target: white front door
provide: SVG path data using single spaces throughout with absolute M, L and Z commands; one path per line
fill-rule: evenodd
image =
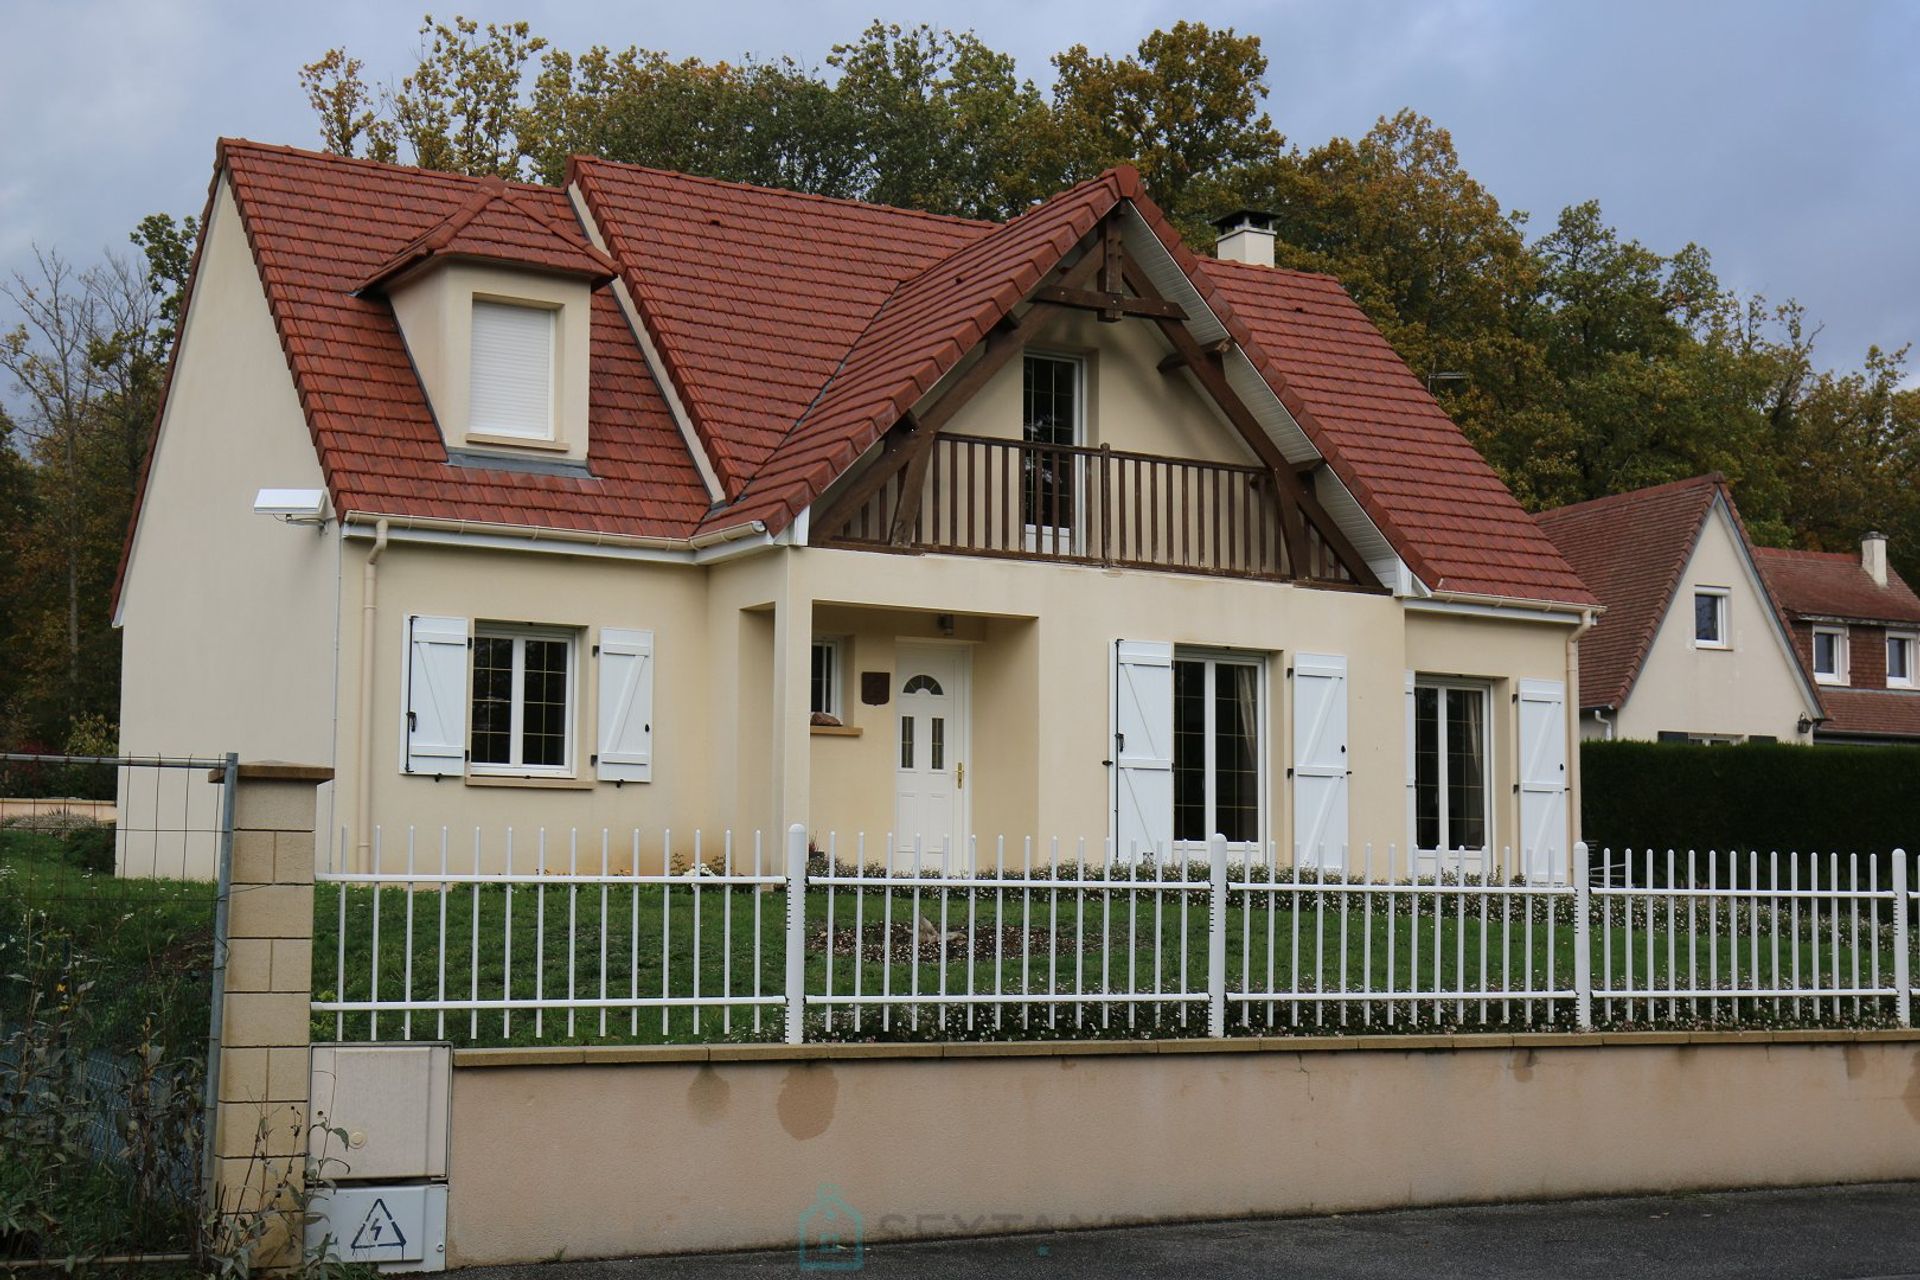
M 966 865 L 967 812 L 965 778 L 968 744 L 967 652 L 962 646 L 901 642 L 897 648 L 895 683 L 896 847 L 908 856 L 919 846 L 925 868 L 940 868 L 942 848 L 952 848 L 951 866 L 956 870 Z

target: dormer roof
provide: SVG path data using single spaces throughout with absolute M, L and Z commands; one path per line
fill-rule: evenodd
M 594 287 L 617 277 L 618 264 L 588 241 L 576 226 L 565 225 L 541 207 L 551 193 L 546 188 L 532 188 L 539 196 L 525 195 L 512 184 L 496 177 L 478 178 L 471 193 L 460 205 L 389 257 L 360 284 L 359 291 L 376 289 L 435 261 L 470 260 L 584 277 Z

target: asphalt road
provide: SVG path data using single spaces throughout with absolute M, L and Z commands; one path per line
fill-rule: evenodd
M 1643 1276 L 1829 1278 L 1920 1277 L 1920 1183 L 1894 1184 L 1432 1209 L 1325 1217 L 1174 1225 L 867 1247 L 858 1274 L 888 1277 L 1181 1277 L 1488 1278 L 1532 1276 L 1626 1280 Z M 835 1273 L 800 1269 L 795 1251 L 548 1264 L 464 1271 L 462 1280 L 663 1280 L 682 1277 L 769 1277 Z

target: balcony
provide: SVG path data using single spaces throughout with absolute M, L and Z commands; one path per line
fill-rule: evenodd
M 1331 586 L 1360 586 L 1312 519 L 1300 520 L 1290 539 L 1274 474 L 1266 467 L 1163 457 L 1096 447 L 1067 446 L 941 432 L 932 438 L 921 465 L 899 467 L 836 527 L 818 531 L 815 544 L 894 552 L 932 552 L 1278 581 L 1304 580 Z M 903 501 L 918 486 L 917 502 Z

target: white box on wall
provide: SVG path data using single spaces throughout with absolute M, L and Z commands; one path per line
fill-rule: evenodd
M 318 1044 L 311 1049 L 311 1095 L 315 1122 L 326 1130 L 344 1130 L 347 1135 L 316 1131 L 311 1139 L 315 1156 L 326 1158 L 325 1176 L 342 1183 L 388 1180 L 444 1179 L 447 1175 L 450 1113 L 451 1047 L 446 1044 Z

